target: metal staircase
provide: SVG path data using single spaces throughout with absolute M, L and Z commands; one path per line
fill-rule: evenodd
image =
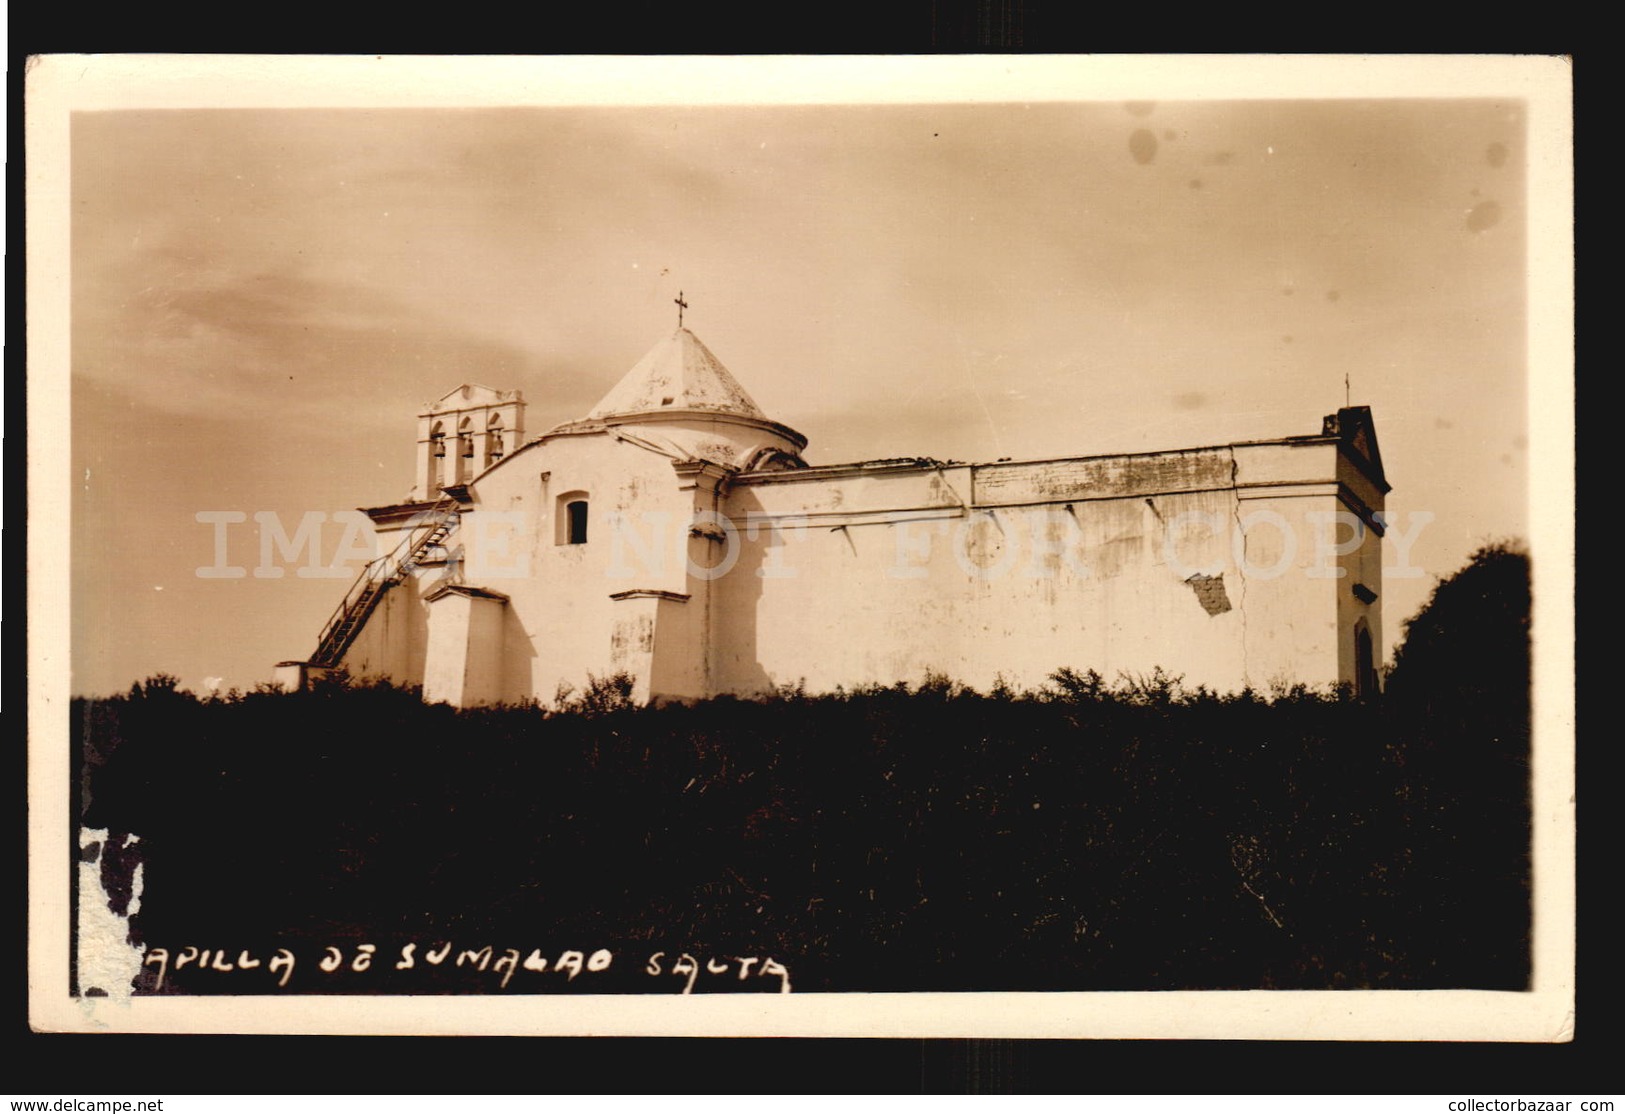
M 419 517 L 416 524 L 390 554 L 372 560 L 365 566 L 325 625 L 309 664 L 324 667 L 335 666 L 352 643 L 386 591 L 404 580 L 457 527 L 461 506 L 457 496 L 445 495 Z

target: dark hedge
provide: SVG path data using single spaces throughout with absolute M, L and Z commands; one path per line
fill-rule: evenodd
M 398 689 L 333 684 L 305 694 L 255 693 L 199 700 L 158 676 L 115 698 L 74 701 L 82 824 L 113 833 L 97 853 L 114 907 L 126 912 L 134 863 L 141 863 L 140 907 L 130 919 L 134 942 L 175 953 L 188 946 L 264 958 L 282 946 L 298 956 L 286 992 L 498 992 L 501 977 L 463 949 L 541 955 L 609 950 L 614 964 L 599 975 L 511 974 L 506 992 L 682 990 L 669 968 L 685 952 L 701 967 L 694 991 L 764 989 L 762 979 L 737 979 L 740 956 L 773 957 L 801 991 L 1526 987 L 1529 975 L 1527 559 L 1507 546 L 1483 551 L 1413 620 L 1383 700 L 1297 691 L 1221 698 L 1161 675 L 1114 682 L 1063 668 L 1043 693 L 976 693 L 935 677 L 910 687 L 636 709 L 613 678 L 561 708 L 449 709 Z M 140 988 L 164 993 L 267 992 L 269 974 L 170 964 L 143 972 Z M 378 949 L 371 970 L 354 970 L 360 944 Z M 331 944 L 344 964 L 328 974 L 316 962 Z M 449 941 L 454 949 L 439 966 L 421 958 Z M 396 968 L 408 943 L 417 961 Z

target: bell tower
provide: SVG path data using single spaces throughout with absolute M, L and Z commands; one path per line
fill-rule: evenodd
M 414 488 L 410 497 L 419 502 L 436 500 L 443 488 L 466 484 L 523 444 L 525 403 L 520 390 L 499 391 L 477 384 L 463 384 L 436 401 L 427 404 L 418 417 L 418 446 Z

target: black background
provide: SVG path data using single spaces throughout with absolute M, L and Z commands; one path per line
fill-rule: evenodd
M 1404 1093 L 1542 1095 L 1618 1093 L 1618 1013 L 1617 912 L 1605 897 L 1618 891 L 1617 826 L 1581 804 L 1578 1024 L 1576 1041 L 1562 1045 L 1284 1042 L 311 1038 L 58 1035 L 32 1033 L 27 1024 L 26 900 L 10 902 L 11 946 L 4 966 L 6 1091 L 16 1095 L 156 1093 L 591 1093 L 623 1091 L 809 1093 Z M 1587 76 L 1613 59 L 1574 53 L 1580 29 L 1558 5 L 1494 13 L 1441 11 L 1439 24 L 1376 7 L 1312 11 L 1247 21 L 1233 6 L 1177 15 L 1157 9 L 1137 28 L 1133 12 L 1043 0 L 939 0 L 883 6 L 804 5 L 748 14 L 729 7 L 661 3 L 565 5 L 543 10 L 388 11 L 387 26 L 349 24 L 331 9 L 292 6 L 162 10 L 147 6 L 12 5 L 9 12 L 8 291 L 6 462 L 14 479 L 25 468 L 23 304 L 22 69 L 28 53 L 80 51 L 670 53 L 874 53 L 1278 50 L 1537 53 L 1575 55 L 1577 120 L 1602 90 Z M 11 818 L 10 893 L 24 895 L 27 827 L 22 661 L 27 574 L 18 543 L 27 508 L 20 484 L 7 484 L 13 555 L 3 573 L 14 619 L 5 628 Z M 1580 785 L 1615 785 L 1611 758 L 1581 744 Z M 1581 517 L 1581 543 L 1603 524 Z M 1577 157 L 1582 213 L 1587 158 Z M 1581 708 L 1580 739 L 1597 724 Z M 1581 470 L 1580 506 L 1589 487 Z

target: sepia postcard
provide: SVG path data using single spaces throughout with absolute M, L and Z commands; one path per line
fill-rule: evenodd
M 1517 56 L 498 57 L 53 55 L 31 58 L 27 91 L 30 1023 L 41 1032 L 1158 1038 L 1565 1042 L 1575 1033 L 1572 75 L 1568 58 Z

